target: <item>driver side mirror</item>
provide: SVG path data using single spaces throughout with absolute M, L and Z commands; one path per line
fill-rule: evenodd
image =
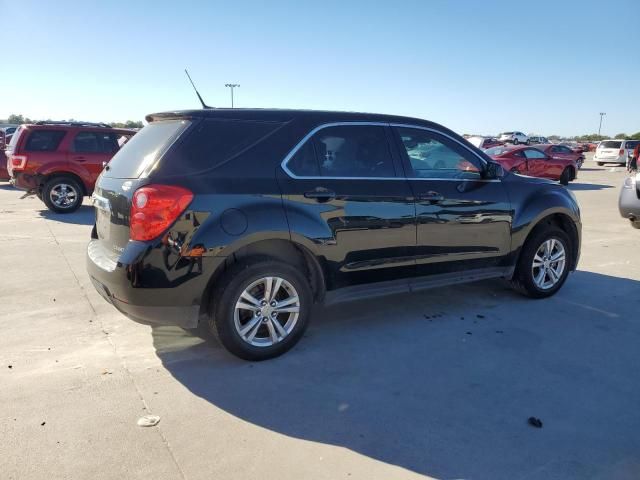
M 483 177 L 486 179 L 496 179 L 501 178 L 505 175 L 505 171 L 503 167 L 500 163 L 494 162 L 488 162 L 486 168 L 485 168 Z

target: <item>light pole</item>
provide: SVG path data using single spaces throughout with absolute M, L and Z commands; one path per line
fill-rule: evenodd
M 604 116 L 606 115 L 606 112 L 600 112 L 600 123 L 598 132 L 598 136 L 600 137 L 601 131 L 601 129 L 603 117 Z
M 232 84 L 228 83 L 224 86 L 230 88 L 231 94 L 231 108 L 234 108 L 234 88 L 239 87 L 240 87 L 240 84 Z

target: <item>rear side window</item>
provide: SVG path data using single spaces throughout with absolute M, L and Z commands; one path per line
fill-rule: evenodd
M 172 150 L 171 155 L 161 161 L 162 173 L 166 175 L 182 175 L 205 170 L 222 164 L 245 152 L 257 144 L 265 137 L 272 133 L 283 124 L 279 122 L 273 122 L 246 120 L 232 120 L 206 119 L 197 124 L 175 150 Z
M 602 148 L 612 148 L 617 149 L 621 148 L 621 141 L 604 141 L 600 143 L 599 147 Z
M 25 151 L 30 152 L 51 152 L 57 149 L 66 132 L 59 130 L 33 130 L 27 140 L 25 147 Z
M 113 178 L 137 178 L 144 172 L 149 170 L 177 137 L 190 125 L 190 121 L 182 120 L 152 122 L 135 135 L 113 156 L 104 175 Z
M 101 144 L 100 135 L 94 132 L 79 132 L 74 139 L 73 144 L 73 148 L 74 152 L 89 153 L 102 153 L 102 148 Z
M 524 151 L 524 154 L 527 159 L 542 159 L 546 158 L 546 155 L 542 152 L 536 149 L 528 149 Z

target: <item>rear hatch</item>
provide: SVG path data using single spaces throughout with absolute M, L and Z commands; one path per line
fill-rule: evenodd
M 604 141 L 600 143 L 597 149 L 596 156 L 599 158 L 618 158 L 620 154 L 620 149 L 623 141 Z
M 161 157 L 190 124 L 190 121 L 181 119 L 152 122 L 135 135 L 112 158 L 99 177 L 92 197 L 96 212 L 95 234 L 103 254 L 112 260 L 116 260 L 124 250 L 130 238 L 129 219 L 132 196 L 139 187 L 150 182 L 147 177 Z

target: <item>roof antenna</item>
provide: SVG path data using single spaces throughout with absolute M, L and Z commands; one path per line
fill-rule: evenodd
M 214 107 L 211 107 L 205 104 L 195 85 L 190 76 L 186 68 L 185 67 L 185 72 L 190 82 L 193 87 L 196 94 L 201 104 L 203 109 L 211 109 Z

